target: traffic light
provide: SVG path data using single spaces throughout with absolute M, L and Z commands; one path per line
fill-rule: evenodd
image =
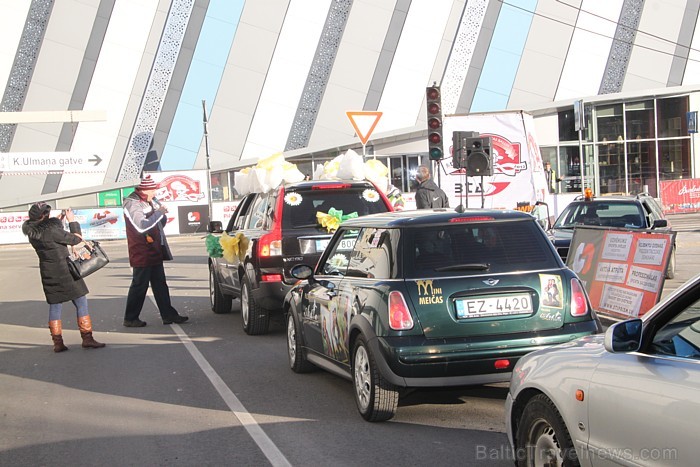
M 468 176 L 488 176 L 493 175 L 493 164 L 491 154 L 491 137 L 473 137 L 466 139 L 466 171 Z
M 443 157 L 443 137 L 442 132 L 443 128 L 440 87 L 435 85 L 426 88 L 426 100 L 428 132 L 428 142 L 429 148 L 428 152 L 430 160 L 441 160 Z

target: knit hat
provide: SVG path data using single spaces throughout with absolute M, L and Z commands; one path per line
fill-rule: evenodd
M 39 202 L 32 205 L 28 212 L 29 218 L 34 221 L 38 220 L 46 213 L 50 213 L 51 209 L 51 206 L 44 202 Z
M 156 182 L 152 179 L 150 175 L 146 175 L 141 181 L 139 185 L 135 189 L 141 191 L 152 190 L 156 190 L 157 186 Z

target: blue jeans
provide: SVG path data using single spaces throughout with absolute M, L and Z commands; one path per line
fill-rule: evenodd
M 72 301 L 76 309 L 77 315 L 78 318 L 89 315 L 88 308 L 87 295 L 82 296 L 77 298 Z M 62 303 L 55 304 L 49 304 L 49 321 L 61 320 L 62 308 Z

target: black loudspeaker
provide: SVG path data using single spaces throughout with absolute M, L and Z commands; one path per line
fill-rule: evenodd
M 493 162 L 491 154 L 491 137 L 478 137 L 476 138 L 468 138 L 466 142 L 466 161 L 465 168 L 468 176 L 489 176 L 493 175 Z

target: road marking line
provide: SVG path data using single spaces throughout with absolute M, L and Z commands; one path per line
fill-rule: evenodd
M 186 333 L 182 329 L 179 325 L 174 323 L 170 325 L 180 340 L 217 391 L 231 411 L 243 426 L 273 466 L 287 466 L 291 467 L 291 464 L 250 414 L 240 401 L 213 368 L 197 348 Z M 157 306 L 153 296 L 149 294 L 151 301 Z
M 212 367 L 179 325 L 172 323 L 172 327 L 181 341 L 217 391 L 229 408 L 244 427 L 255 442 L 273 466 L 292 466 L 289 462 L 248 411 Z

